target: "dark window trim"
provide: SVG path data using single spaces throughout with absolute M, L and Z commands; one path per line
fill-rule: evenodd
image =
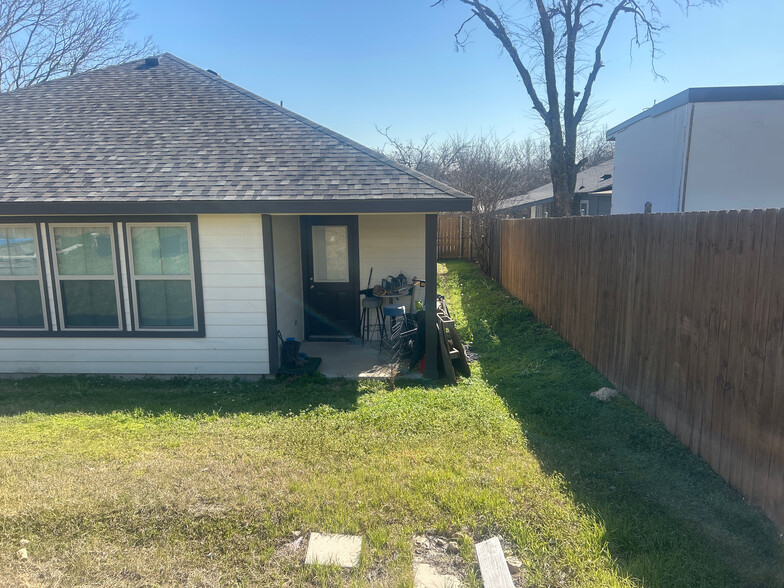
M 264 265 L 265 274 L 267 323 L 269 374 L 274 375 L 278 374 L 280 364 L 277 331 L 277 303 L 275 277 L 273 232 L 271 216 L 267 214 L 262 214 L 262 230 Z
M 349 337 L 358 337 L 360 326 L 360 279 L 359 275 L 360 261 L 359 238 L 359 220 L 357 215 L 300 215 L 299 221 L 300 233 L 301 263 L 303 302 L 303 331 L 305 340 L 311 340 L 311 337 L 317 337 L 321 340 L 343 340 L 347 337 L 340 335 L 318 335 L 311 332 L 312 328 L 309 308 L 310 300 L 310 280 L 312 269 L 312 228 L 315 224 L 333 222 L 340 225 L 345 224 L 348 229 L 349 275 L 350 290 L 357 294 L 352 296 L 355 308 L 353 325 Z
M 40 223 L 43 221 L 24 217 L 12 217 L 10 221 L 0 217 L 0 224 L 32 224 L 34 228 L 37 242 L 39 261 L 40 274 L 39 284 L 43 288 L 41 293 L 44 313 L 45 326 L 43 329 L 39 328 L 0 329 L 0 338 L 5 337 L 13 337 L 48 336 L 52 331 L 53 318 L 51 312 L 49 301 L 49 292 L 44 254 Z
M 23 337 L 70 338 L 204 338 L 206 334 L 204 322 L 204 311 L 198 224 L 197 215 L 88 215 L 60 216 L 12 216 L 2 215 L 0 219 L 0 224 L 17 224 L 32 223 L 36 225 L 39 238 L 39 250 L 42 246 L 41 239 L 40 222 L 45 224 L 50 271 L 46 274 L 46 267 L 42 262 L 42 270 L 45 274 L 43 282 L 46 293 L 46 305 L 47 315 L 51 314 L 48 295 L 48 280 L 52 278 L 52 287 L 56 286 L 53 279 L 54 265 L 54 253 L 48 238 L 50 224 L 67 223 L 88 223 L 93 222 L 112 223 L 115 239 L 115 252 L 119 283 L 122 330 L 81 330 L 77 331 L 61 330 L 58 306 L 55 303 L 55 317 L 49 317 L 48 330 L 0 330 L 0 338 Z M 168 331 L 128 330 L 123 292 L 123 283 L 130 277 L 125 275 L 129 270 L 127 255 L 128 245 L 123 234 L 126 271 L 122 272 L 118 238 L 118 223 L 137 223 L 176 222 L 190 223 L 193 253 L 194 283 L 196 294 L 196 307 L 198 330 Z M 132 297 L 131 285 L 127 284 L 128 292 Z M 56 321 L 58 331 L 52 328 Z M 133 321 L 130 328 L 134 328 Z
M 200 283 L 196 279 L 196 263 L 201 261 L 195 248 L 198 244 L 198 235 L 194 221 L 184 220 L 177 221 L 169 218 L 165 220 L 152 220 L 146 219 L 142 221 L 120 221 L 123 225 L 122 229 L 123 239 L 125 246 L 125 260 L 127 284 L 130 308 L 131 330 L 147 333 L 197 333 L 204 330 L 204 319 L 203 312 L 199 312 L 198 300 L 201 296 L 200 289 Z M 131 257 L 132 253 L 130 225 L 148 224 L 155 225 L 176 224 L 188 224 L 190 232 L 191 263 L 193 270 L 189 280 L 193 282 L 194 302 L 196 306 L 194 310 L 194 320 L 197 328 L 188 330 L 173 328 L 142 328 L 137 323 L 138 302 L 136 288 L 136 281 L 132 275 L 131 268 Z
M 70 219 L 66 221 L 57 220 L 53 221 L 48 219 L 44 221 L 44 231 L 46 236 L 50 265 L 50 272 L 46 277 L 52 279 L 52 289 L 55 300 L 55 307 L 57 331 L 54 331 L 54 325 L 50 326 L 50 333 L 69 333 L 84 332 L 90 334 L 97 332 L 118 335 L 127 331 L 127 327 L 125 319 L 125 307 L 122 295 L 122 274 L 119 253 L 117 223 L 111 220 L 93 218 L 86 221 Z M 52 233 L 50 225 L 65 224 L 81 224 L 82 222 L 86 224 L 92 222 L 106 224 L 111 224 L 115 249 L 114 253 L 116 272 L 118 303 L 118 328 L 89 329 L 85 328 L 69 330 L 62 327 L 61 321 L 59 297 L 61 293 L 59 289 L 61 280 L 57 280 L 55 276 L 55 264 L 57 263 L 52 242 L 49 238 Z

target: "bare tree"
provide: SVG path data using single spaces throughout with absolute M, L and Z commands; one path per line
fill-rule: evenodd
M 378 131 L 386 140 L 380 151 L 400 163 L 430 176 L 457 189 L 474 196 L 474 212 L 493 213 L 501 200 L 524 193 L 548 181 L 546 143 L 529 139 L 519 142 L 514 142 L 489 134 L 471 137 L 456 134 L 439 143 L 435 142 L 432 135 L 427 135 L 418 143 L 412 140 L 404 141 L 391 136 L 388 129 Z
M 419 143 L 411 139 L 405 141 L 390 135 L 389 128 L 382 129 L 376 127 L 377 132 L 385 138 L 385 144 L 378 150 L 401 164 L 421 172 L 435 179 L 446 183 L 447 175 L 454 170 L 459 156 L 467 146 L 469 142 L 457 135 L 441 143 L 434 143 L 433 134 L 425 135 Z
M 0 0 L 0 92 L 28 86 L 51 79 L 134 59 L 157 51 L 148 36 L 141 44 L 126 40 L 124 34 L 126 27 L 135 17 L 128 0 Z
M 585 119 L 595 82 L 603 65 L 602 56 L 603 49 L 619 18 L 628 17 L 633 25 L 632 43 L 637 46 L 645 45 L 649 48 L 654 75 L 658 75 L 653 66 L 658 51 L 657 44 L 659 35 L 665 26 L 659 19 L 660 15 L 656 0 L 533 0 L 513 3 L 516 17 L 499 5 L 494 9 L 486 2 L 475 0 L 457 0 L 470 7 L 471 15 L 461 25 L 455 36 L 456 46 L 465 48 L 470 32 L 467 27 L 476 18 L 493 34 L 512 61 L 536 112 L 543 121 L 549 136 L 549 165 L 554 194 L 556 214 L 565 216 L 570 214 L 577 173 L 586 163 L 585 159 L 577 160 L 579 126 Z M 672 0 L 684 9 L 701 4 L 720 4 L 721 0 Z M 436 0 L 433 6 L 445 4 L 447 0 Z M 519 14 L 527 6 L 532 8 L 528 14 Z
M 584 163 L 584 168 L 589 168 L 614 158 L 614 149 L 615 143 L 606 139 L 606 126 L 604 128 L 596 132 L 582 132 L 578 133 L 577 151 L 577 160 Z
M 544 142 L 528 139 L 521 142 L 512 142 L 491 134 L 474 137 L 455 135 L 440 143 L 433 142 L 433 135 L 427 135 L 418 143 L 411 140 L 405 141 L 392 137 L 387 129 L 379 131 L 386 140 L 381 151 L 398 162 L 413 168 L 474 197 L 473 211 L 471 216 L 473 247 L 480 265 L 486 269 L 489 265 L 493 220 L 497 207 L 502 200 L 525 193 L 547 182 L 547 148 Z

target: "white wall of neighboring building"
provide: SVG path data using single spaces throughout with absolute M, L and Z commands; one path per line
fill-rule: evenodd
M 744 100 L 688 103 L 660 114 L 642 118 L 615 132 L 615 159 L 612 214 L 643 213 L 646 201 L 652 202 L 652 212 L 695 211 L 784 207 L 784 183 L 781 179 L 780 168 L 784 159 L 784 100 Z
M 49 374 L 87 373 L 94 374 L 205 375 L 259 375 L 269 373 L 269 363 L 261 215 L 198 215 L 198 222 L 203 289 L 205 338 L 91 337 L 0 337 L 0 373 Z M 122 297 L 128 298 L 125 290 Z
M 644 118 L 615 134 L 615 158 L 613 178 L 612 214 L 645 213 L 645 202 L 651 202 L 653 212 L 678 212 L 684 165 L 684 151 L 688 122 L 689 105 L 684 105 L 658 115 Z
M 705 102 L 695 103 L 686 188 L 685 211 L 694 211 L 734 209 L 784 208 L 784 182 L 781 177 L 784 163 L 784 100 L 762 101 Z

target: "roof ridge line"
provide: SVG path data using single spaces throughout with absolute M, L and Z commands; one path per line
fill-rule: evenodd
M 471 198 L 473 197 L 450 186 L 413 169 L 400 164 L 380 153 L 309 119 L 299 114 L 289 110 L 247 89 L 226 80 L 220 76 L 216 77 L 205 70 L 170 53 L 166 52 L 160 55 L 194 71 L 239 93 L 313 128 L 379 161 L 456 198 Z
M 112 64 L 101 67 L 77 72 L 73 74 L 57 76 L 34 84 L 0 92 L 0 96 L 8 95 L 22 91 L 31 90 L 50 84 L 61 81 L 77 78 L 85 75 L 130 65 L 139 62 L 143 62 L 146 58 L 138 58 L 120 63 Z M 164 55 L 170 54 L 159 54 L 159 56 Z

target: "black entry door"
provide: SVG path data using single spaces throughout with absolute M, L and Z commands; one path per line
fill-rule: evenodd
M 305 334 L 306 338 L 344 338 L 358 335 L 359 280 L 358 227 L 357 216 L 301 216 L 303 267 Z

